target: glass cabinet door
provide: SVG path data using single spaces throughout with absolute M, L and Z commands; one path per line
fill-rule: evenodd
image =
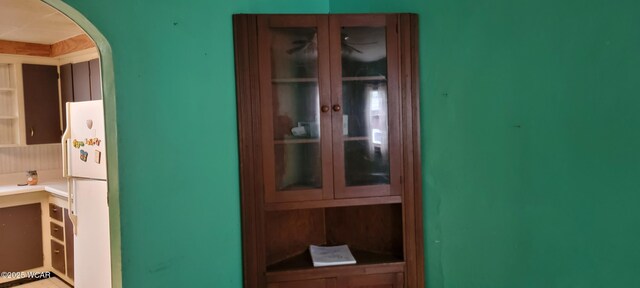
M 396 18 L 390 16 L 334 15 L 330 19 L 332 82 L 332 105 L 335 177 L 335 198 L 342 198 L 384 196 L 399 194 L 399 175 L 400 157 L 399 148 L 398 77 L 397 73 L 398 57 L 397 47 L 392 43 L 397 43 Z
M 331 120 L 328 108 L 330 97 L 328 52 L 328 18 L 324 16 L 264 16 L 258 18 L 258 33 L 260 73 L 260 99 L 263 140 L 263 167 L 265 178 L 265 202 L 279 202 L 328 199 L 332 198 L 331 147 Z

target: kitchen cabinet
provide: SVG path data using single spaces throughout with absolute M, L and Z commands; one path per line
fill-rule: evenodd
M 66 129 L 66 102 L 78 102 L 94 100 L 102 100 L 102 94 L 100 63 L 98 58 L 87 61 L 65 64 L 60 66 L 60 73 L 61 93 L 62 105 L 63 129 Z
M 64 229 L 65 239 L 66 257 L 67 269 L 66 273 L 69 278 L 74 279 L 74 230 L 73 225 L 69 216 L 68 209 L 64 209 Z
M 235 15 L 234 19 L 243 223 L 244 274 L 246 287 L 289 287 L 291 281 L 308 281 L 322 287 L 335 284 L 339 287 L 423 287 L 422 220 L 419 137 L 417 39 L 417 16 L 412 14 L 358 15 Z M 348 245 L 358 264 L 352 265 L 314 268 L 307 249 L 311 245 Z M 333 279 L 323 284 L 313 279 Z
M 90 83 L 91 100 L 101 100 L 102 98 L 101 72 L 99 59 L 98 58 L 89 61 Z
M 25 124 L 26 130 L 26 145 L 37 144 L 58 143 L 62 134 L 60 127 L 60 122 L 58 82 L 58 73 L 57 66 L 49 65 L 22 64 L 22 71 L 24 98 Z
M 65 64 L 60 66 L 60 89 L 62 105 L 61 104 L 62 110 L 62 115 L 63 131 L 66 130 L 66 108 L 67 110 L 66 103 L 74 101 L 73 86 L 73 75 L 72 64 Z
M 51 242 L 51 255 L 52 267 L 56 270 L 64 274 L 65 272 L 65 249 L 64 245 L 52 239 Z
M 49 203 L 49 217 L 51 233 L 52 238 L 50 242 L 52 267 L 61 275 L 66 275 L 71 279 L 73 279 L 74 267 L 74 244 L 73 225 L 68 215 L 68 210 L 53 203 Z M 54 201 L 57 203 L 61 201 Z
M 73 96 L 74 102 L 90 101 L 91 99 L 90 67 L 89 62 L 85 61 L 86 62 L 72 63 L 73 92 Z
M 43 242 L 41 212 L 41 205 L 39 202 L 31 204 L 0 208 L 0 271 L 22 271 L 40 267 L 44 265 L 43 248 Z
M 50 218 L 58 221 L 62 222 L 63 216 L 63 208 L 55 204 L 51 203 L 49 203 L 49 214 Z
M 95 100 L 101 100 L 102 96 L 100 66 L 99 59 L 93 59 L 93 60 L 75 63 L 66 65 L 72 65 L 73 93 L 73 102 L 77 102 Z

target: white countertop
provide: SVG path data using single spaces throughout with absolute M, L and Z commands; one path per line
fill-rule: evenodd
M 27 186 L 7 185 L 0 185 L 0 197 L 3 196 L 13 195 L 41 191 L 45 191 L 49 192 L 54 195 L 60 196 L 66 198 L 68 195 L 67 181 L 63 179 L 57 180 L 52 180 L 40 182 L 36 185 Z

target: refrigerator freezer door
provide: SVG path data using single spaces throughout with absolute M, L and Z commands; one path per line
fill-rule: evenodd
M 77 217 L 76 235 L 74 237 L 74 277 L 75 287 L 84 288 L 103 288 L 111 287 L 110 235 L 109 230 L 109 216 L 107 200 L 107 185 L 106 181 L 80 179 L 72 179 L 72 186 L 74 197 L 73 209 Z
M 69 137 L 68 141 L 67 162 L 68 176 L 77 177 L 106 180 L 107 176 L 106 169 L 106 150 L 105 131 L 103 107 L 103 100 L 96 101 L 74 102 L 67 103 L 67 120 L 69 132 L 65 132 L 65 137 Z

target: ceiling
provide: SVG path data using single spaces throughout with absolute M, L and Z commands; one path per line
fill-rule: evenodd
M 0 40 L 4 40 L 45 44 L 52 44 L 84 33 L 84 31 L 72 21 L 58 11 L 45 4 L 39 0 L 0 0 Z

